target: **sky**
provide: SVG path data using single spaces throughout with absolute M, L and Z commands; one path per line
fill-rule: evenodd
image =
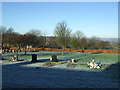
M 57 24 L 58 23 L 63 21 L 67 21 L 66 22 L 68 26 L 72 31 L 72 33 L 73 33 L 79 30 L 83 32 L 84 33 L 86 37 L 90 37 L 95 36 L 101 38 L 117 38 L 118 36 L 118 3 L 116 2 L 3 2 L 2 5 L 2 26 L 5 26 L 7 29 L 11 27 L 17 32 L 23 34 L 27 32 L 32 29 L 38 29 L 42 31 L 46 36 L 52 36 L 54 35 L 54 31 Z

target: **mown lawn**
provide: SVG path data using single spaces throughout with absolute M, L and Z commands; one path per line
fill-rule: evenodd
M 91 58 L 95 58 L 95 61 L 99 61 L 97 62 L 101 61 L 103 63 L 108 64 L 112 64 L 118 62 L 118 55 L 120 54 L 116 54 L 104 53 L 97 54 L 91 53 L 76 53 L 72 52 L 66 53 L 63 55 L 59 53 L 57 54 L 54 52 L 55 55 L 57 55 L 58 59 L 64 59 L 62 60 L 67 59 L 73 59 L 71 58 L 79 60 L 81 62 L 89 62 L 93 59 Z M 18 55 L 18 59 L 25 59 L 23 60 L 30 59 L 31 60 L 32 59 L 32 55 L 26 54 L 28 55 L 20 54 Z M 50 58 L 53 54 L 54 53 L 49 54 L 51 53 L 45 54 L 47 53 L 43 54 L 45 53 L 41 54 L 39 54 L 38 53 L 37 58 Z M 4 59 L 8 59 L 7 60 L 11 58 L 12 57 L 14 56 L 12 55 L 7 55 L 9 56 L 4 56 Z
M 76 59 L 78 59 L 82 62 L 89 62 L 93 59 L 91 58 L 95 58 L 95 61 L 99 62 L 100 61 L 104 64 L 112 64 L 118 62 L 118 54 L 112 54 L 103 53 L 99 54 L 84 54 L 80 55 L 80 57 Z
M 85 64 L 80 64 L 83 63 L 87 63 L 91 61 L 93 57 L 94 59 L 95 57 L 95 61 L 97 62 L 100 62 L 100 60 L 102 64 L 109 64 L 107 65 L 103 65 L 101 69 L 101 70 L 106 68 L 110 65 L 118 62 L 118 54 L 114 54 L 102 53 L 98 54 L 90 53 L 76 53 L 72 52 L 66 53 L 63 55 L 60 53 L 57 54 L 55 51 L 54 54 L 56 54 L 58 59 L 61 60 L 69 60 L 74 59 L 78 60 L 77 65 L 75 67 L 76 69 L 80 69 L 85 70 L 85 69 L 90 70 L 90 68 Z M 19 60 L 30 61 L 32 59 L 32 55 L 29 55 L 19 54 L 18 58 Z M 42 58 L 40 59 L 45 58 L 51 58 L 51 55 L 53 55 L 53 52 L 51 52 L 47 54 L 46 53 L 42 54 L 38 54 L 37 57 L 38 59 Z M 57 64 L 54 66 L 59 67 L 63 67 L 61 66 L 68 68 L 66 65 L 68 64 Z M 5 61 L 7 60 L 3 61 L 3 63 L 8 63 L 6 64 L 13 63 L 19 63 L 19 61 L 15 62 Z M 12 55 L 8 56 L 10 55 L 3 57 L 8 60 L 12 57 Z M 40 63 L 37 63 L 32 66 L 37 66 L 35 65 L 39 66 Z M 60 62 L 64 62 L 66 61 L 62 61 Z M 46 63 L 48 62 L 43 62 Z

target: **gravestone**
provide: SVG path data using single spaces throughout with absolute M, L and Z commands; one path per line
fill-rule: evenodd
M 15 51 L 16 50 L 12 50 L 13 54 Z
M 52 55 L 52 61 L 54 62 L 58 62 L 57 56 L 56 55 Z
M 72 59 L 72 63 L 74 63 L 74 59 Z
M 18 55 L 14 55 L 13 59 L 14 57 L 14 61 L 17 61 L 18 59 Z
M 31 62 L 37 62 L 37 55 L 36 54 L 32 54 L 32 58 Z

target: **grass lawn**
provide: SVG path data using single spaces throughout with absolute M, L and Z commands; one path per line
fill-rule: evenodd
M 95 69 L 98 70 L 103 70 L 109 66 L 110 65 L 118 62 L 118 54 L 114 54 L 102 53 L 98 54 L 88 53 L 79 53 L 81 52 L 76 53 L 72 52 L 66 53 L 63 55 L 61 53 L 51 52 L 47 53 L 47 52 L 42 53 L 41 51 L 41 53 L 37 55 L 37 59 L 47 58 L 51 58 L 51 55 L 56 54 L 58 59 L 61 60 L 66 60 L 77 59 L 78 61 L 77 65 L 74 65 L 74 68 L 71 69 L 79 69 L 84 70 L 88 69 L 86 70 L 92 70 L 86 65 L 80 63 L 87 63 L 91 61 L 93 57 L 94 58 L 95 58 L 96 63 L 97 62 L 101 61 L 102 64 L 109 64 L 107 65 L 103 65 L 101 69 Z M 20 60 L 24 60 L 25 62 L 28 61 L 28 62 L 32 59 L 32 55 L 26 54 L 28 55 L 20 54 L 19 53 L 18 59 Z M 13 62 L 7 61 L 14 55 L 8 55 L 3 57 L 5 58 L 3 59 L 7 59 L 3 61 L 3 64 L 9 64 L 20 63 L 19 61 L 15 62 Z M 66 62 L 65 61 L 61 61 L 61 64 L 60 63 L 58 64 L 54 64 L 56 65 L 51 67 L 57 67 L 61 68 L 62 67 L 67 68 L 71 68 L 66 66 L 69 65 L 65 63 L 65 64 L 63 63 L 62 65 L 62 62 Z M 34 63 L 29 66 L 35 66 L 33 67 L 44 65 L 39 63 L 38 63 Z M 50 62 L 48 61 L 44 62 L 42 63 L 45 63 Z M 30 65 L 25 65 L 28 66 Z
M 4 88 L 43 88 L 88 88 L 111 88 L 118 87 L 118 78 L 120 74 L 118 72 L 118 58 L 118 54 L 111 54 L 103 53 L 99 54 L 87 53 L 77 53 L 73 52 L 67 53 L 64 55 L 59 54 L 55 52 L 54 53 L 55 54 L 57 54 L 57 58 L 61 61 L 57 62 L 46 61 L 33 63 L 31 60 L 32 56 L 30 55 L 19 54 L 18 59 L 23 59 L 23 61 L 9 61 L 10 57 L 14 56 L 9 54 L 3 55 L 5 60 L 1 61 L 0 62 L 3 66 L 2 67 L 2 76 L 3 74 L 2 81 L 3 79 L 2 86 Z M 91 61 L 93 57 L 94 59 L 95 57 L 95 61 L 101 61 L 102 63 L 107 65 L 101 65 L 103 66 L 99 69 L 91 69 L 85 64 L 83 63 L 87 63 Z M 41 52 L 37 57 L 38 60 L 42 60 L 50 58 L 53 52 L 47 53 L 48 52 L 44 53 Z M 78 61 L 79 62 L 71 63 L 65 62 L 72 59 L 77 59 Z M 116 63 L 117 63 L 117 64 L 113 64 Z

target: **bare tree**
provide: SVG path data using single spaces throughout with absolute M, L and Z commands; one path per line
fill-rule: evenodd
M 85 49 L 87 48 L 88 43 L 88 39 L 86 37 L 82 37 L 80 40 L 80 48 L 84 50 Z
M 98 49 L 107 49 L 109 45 L 109 42 L 107 41 L 96 41 L 95 48 Z
M 40 43 L 38 41 L 38 37 L 36 35 L 28 34 L 23 34 L 25 35 L 21 35 L 20 40 L 21 45 L 25 48 L 25 53 L 26 55 L 26 50 L 28 44 L 29 46 L 32 45 L 34 46 L 38 44 L 36 43 Z
M 58 46 L 56 41 L 55 37 L 46 37 L 46 45 L 52 48 Z
M 109 42 L 109 48 L 114 49 L 119 49 L 119 45 L 120 43 L 116 42 Z
M 71 47 L 75 49 L 78 49 L 79 47 L 79 41 L 77 39 L 73 38 L 71 40 Z
M 14 33 L 14 29 L 13 28 L 9 28 L 6 32 L 8 34 L 13 34 Z
M 5 28 L 7 27 L 2 26 L 0 27 L 0 31 L 1 43 L 3 47 L 3 43 L 4 44 L 8 41 L 4 40 L 7 38 L 5 38 L 7 29 Z
M 44 36 L 38 36 L 37 43 L 36 41 L 36 46 L 43 46 L 43 49 L 46 44 L 46 37 Z
M 32 45 L 37 46 L 43 46 L 44 48 L 46 41 L 45 35 L 39 30 L 37 29 L 31 29 L 31 30 L 26 33 L 26 34 L 30 34 L 36 36 L 37 37 L 34 41 Z
M 12 45 L 12 44 L 16 44 L 16 36 L 19 34 L 13 31 L 15 30 L 13 28 L 9 28 L 8 31 L 6 28 L 2 27 L 2 43 Z
M 79 40 L 83 37 L 85 37 L 84 33 L 81 31 L 80 30 L 76 31 L 73 35 L 73 37 L 77 39 L 78 40 Z
M 98 39 L 96 36 L 91 37 L 88 41 L 88 47 L 89 49 L 93 49 L 96 48 L 95 45 L 96 47 L 96 43 Z
M 72 43 L 71 43 L 73 47 L 78 48 L 76 49 L 83 48 L 83 40 L 85 43 L 84 39 L 85 41 L 85 36 L 83 32 L 79 30 L 75 32 L 75 34 L 74 32 L 72 36 L 73 40 L 72 38 Z
M 31 29 L 31 30 L 26 33 L 26 34 L 30 34 L 38 36 L 42 36 L 42 32 L 40 30 L 36 29 Z
M 5 34 L 7 30 L 6 27 L 2 26 L 0 26 L 0 30 L 1 34 Z
M 65 48 L 69 45 L 70 41 L 71 31 L 67 26 L 66 22 L 64 21 L 59 23 L 58 23 L 55 29 L 55 33 L 54 33 L 56 37 L 56 39 L 59 44 L 62 48 L 63 49 L 62 56 L 64 53 Z

